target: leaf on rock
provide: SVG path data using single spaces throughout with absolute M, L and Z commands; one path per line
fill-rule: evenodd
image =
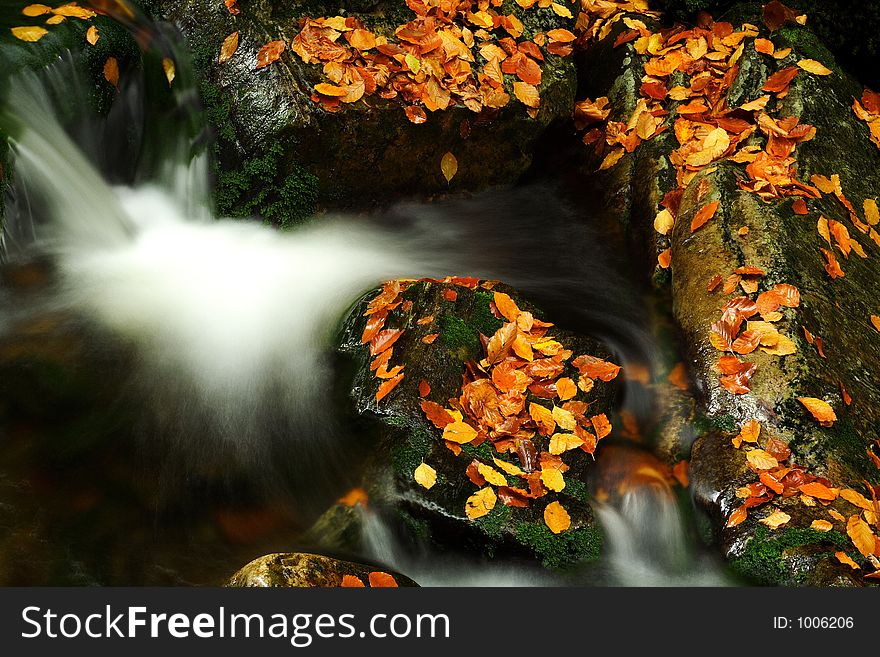
M 100 39 L 100 35 L 97 27 L 93 25 L 89 27 L 86 33 L 86 38 L 87 42 L 91 45 L 95 45 Z
M 775 468 L 779 465 L 778 460 L 766 451 L 761 449 L 754 449 L 746 452 L 746 457 L 749 463 L 757 470 L 769 470 Z
M 554 501 L 546 506 L 543 514 L 545 523 L 554 534 L 558 534 L 570 528 L 571 520 L 569 513 L 558 501 Z
M 286 43 L 282 40 L 276 40 L 268 43 L 261 47 L 257 54 L 256 70 L 262 69 L 279 60 L 281 55 L 286 50 Z
M 812 521 L 810 528 L 819 531 L 825 532 L 829 531 L 833 528 L 833 524 L 829 521 L 820 519 L 817 519 Z
M 853 515 L 848 519 L 846 528 L 847 534 L 861 554 L 866 557 L 874 554 L 876 547 L 876 538 L 871 530 L 869 525 L 857 515 Z
M 435 485 L 437 473 L 435 469 L 425 463 L 421 463 L 414 471 L 414 480 L 426 489 L 430 489 Z
M 378 571 L 368 573 L 369 586 L 374 588 L 381 587 L 399 587 L 393 576 L 387 573 Z
M 776 509 L 768 516 L 758 521 L 774 530 L 788 523 L 791 519 L 790 515 L 780 510 Z
M 720 201 L 713 201 L 702 207 L 695 215 L 692 220 L 690 228 L 691 234 L 706 224 L 716 214 Z
M 119 81 L 119 67 L 117 59 L 111 56 L 106 61 L 103 68 L 103 73 L 106 80 L 115 87 L 118 87 Z
M 481 489 L 469 497 L 466 502 L 465 511 L 468 518 L 472 520 L 488 515 L 496 505 L 497 497 L 490 485 Z
M 797 62 L 797 66 L 806 71 L 816 75 L 823 76 L 830 75 L 832 71 L 816 60 L 810 59 L 802 59 Z
M 218 59 L 218 64 L 223 64 L 234 56 L 238 49 L 240 36 L 239 32 L 235 31 L 226 37 L 223 42 Z
M 404 373 L 400 373 L 395 376 L 383 382 L 379 387 L 376 393 L 376 401 L 377 403 L 385 397 L 401 382 L 404 377 Z
M 10 29 L 14 37 L 20 40 L 28 42 L 37 42 L 49 32 L 46 29 L 38 26 L 25 26 L 21 27 L 14 27 Z
M 832 407 L 825 401 L 817 398 L 807 397 L 798 397 L 797 399 L 801 402 L 818 422 L 824 427 L 828 427 L 832 426 L 837 417 Z
M 860 569 L 860 566 L 851 559 L 845 552 L 841 551 L 835 552 L 835 556 L 839 562 L 845 565 L 849 566 L 854 570 Z
M 440 166 L 442 173 L 448 184 L 454 178 L 458 170 L 458 163 L 456 158 L 451 152 L 447 152 L 442 156 Z
M 343 575 L 341 583 L 341 587 L 358 588 L 365 588 L 364 582 L 359 578 L 353 575 Z
M 473 427 L 462 421 L 456 421 L 448 424 L 444 427 L 443 434 L 443 439 L 452 442 L 459 444 L 464 444 L 473 441 L 477 436 L 477 432 Z

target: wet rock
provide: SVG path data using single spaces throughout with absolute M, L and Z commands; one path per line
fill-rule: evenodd
M 190 0 L 156 3 L 160 14 L 181 27 L 204 80 L 201 89 L 219 139 L 218 204 L 222 213 L 240 215 L 258 213 L 274 221 L 295 221 L 312 213 L 317 199 L 322 206 L 351 206 L 375 202 L 387 203 L 390 198 L 459 190 L 473 190 L 516 180 L 530 165 L 534 143 L 551 121 L 570 115 L 575 91 L 575 69 L 570 59 L 549 54 L 542 66 L 541 108 L 534 120 L 526 114 L 525 107 L 514 99 L 501 112 L 486 110 L 477 114 L 463 107 L 428 113 L 427 123 L 416 125 L 407 120 L 402 102 L 371 95 L 331 113 L 310 99 L 314 85 L 325 80 L 319 64 L 306 64 L 288 48 L 273 65 L 255 71 L 257 50 L 268 41 L 282 39 L 290 43 L 300 30 L 300 19 L 339 15 L 355 16 L 378 34 L 393 35 L 395 28 L 414 18 L 414 14 L 400 2 L 368 2 L 339 8 L 338 3 L 250 3 L 232 17 L 221 3 Z M 556 27 L 573 27 L 573 20 L 558 17 L 549 10 L 522 11 L 514 6 L 512 12 L 521 13 L 527 34 Z M 222 41 L 235 30 L 240 32 L 240 44 L 236 55 L 222 65 L 216 62 Z M 454 179 L 448 184 L 440 170 L 441 157 L 448 151 L 455 154 L 459 169 Z
M 265 588 L 288 587 L 303 588 L 326 587 L 338 587 L 343 585 L 343 578 L 346 578 L 346 585 L 351 586 L 355 578 L 365 586 L 383 586 L 418 587 L 416 583 L 404 575 L 394 572 L 387 572 L 367 565 L 339 560 L 322 555 L 302 553 L 278 553 L 264 556 L 250 562 L 232 576 L 225 585 L 231 587 L 258 587 Z
M 563 570 L 598 559 L 603 537 L 593 513 L 587 482 L 594 465 L 593 457 L 580 449 L 569 450 L 560 457 L 569 469 L 564 474 L 565 488 L 532 499 L 519 493 L 512 507 L 503 503 L 503 495 L 511 489 L 530 492 L 528 471 L 541 469 L 537 462 L 548 448 L 548 437 L 533 435 L 533 453 L 529 456 L 527 446 L 503 454 L 489 441 L 446 446 L 442 431 L 429 421 L 420 404 L 425 400 L 453 410 L 471 373 L 485 354 L 484 337 L 492 337 L 505 321 L 493 314 L 495 291 L 510 293 L 520 309 L 532 311 L 537 319 L 543 316 L 512 290 L 500 285 L 491 290 L 439 282 L 412 283 L 401 295 L 401 312 L 388 314 L 387 326 L 406 329 L 394 345 L 389 367 L 404 365 L 404 378 L 381 402 L 375 402 L 380 381 L 371 370 L 367 345 L 360 344 L 371 294 L 355 308 L 346 324 L 341 349 L 352 362 L 351 396 L 359 420 L 375 434 L 376 445 L 363 479 L 372 512 L 377 513 L 412 550 L 425 546 L 472 557 L 518 559 L 541 562 L 548 569 Z M 607 356 L 601 346 L 591 339 L 554 328 L 548 334 L 574 353 L 566 363 L 564 375 L 578 381 L 578 374 L 569 361 L 581 354 Z M 596 379 L 593 389 L 586 394 L 579 390 L 573 401 L 587 401 L 586 417 L 609 412 L 614 386 Z M 479 490 L 491 489 L 494 506 L 487 514 L 469 519 L 465 509 L 469 499 Z M 545 509 L 552 503 L 559 503 L 570 516 L 570 527 L 553 534 L 544 518 Z M 530 391 L 526 398 L 550 408 L 564 404 L 551 392 L 540 398 Z M 432 469 L 435 481 L 427 486 L 416 481 L 416 471 L 423 463 Z M 488 482 L 472 471 L 479 464 L 493 468 L 496 480 Z M 495 460 L 499 458 L 524 471 L 516 475 Z
M 808 215 L 795 214 L 791 198 L 764 200 L 739 186 L 746 177 L 743 165 L 725 161 L 713 162 L 686 184 L 675 226 L 668 241 L 652 229 L 663 196 L 677 185 L 670 155 L 680 145 L 672 129 L 642 143 L 610 170 L 597 174 L 608 182 L 606 209 L 627 228 L 632 250 L 655 284 L 658 307 L 669 312 L 677 328 L 692 388 L 689 401 L 682 399 L 668 403 L 656 433 L 660 449 L 670 461 L 685 456 L 695 436 L 691 480 L 696 503 L 711 517 L 714 535 L 735 569 L 747 579 L 779 584 L 848 585 L 867 582 L 833 556 L 841 550 L 861 564 L 864 572 L 875 570 L 869 559 L 858 554 L 846 533 L 846 523 L 835 519 L 831 532 L 809 529 L 814 519 L 830 519 L 832 510 L 847 518 L 862 511 L 842 498 L 808 507 L 797 493 L 751 511 L 744 523 L 726 528 L 731 512 L 743 502 L 736 490 L 759 477 L 746 463 L 745 449 L 735 449 L 730 442 L 746 420 L 756 419 L 764 426 L 759 447 L 771 436 L 787 443 L 793 452 L 789 462 L 841 489 L 854 489 L 871 500 L 866 482 L 880 484 L 880 473 L 866 453 L 876 436 L 880 381 L 876 331 L 868 320 L 875 311 L 878 245 L 871 239 L 862 206 L 880 187 L 880 151 L 870 141 L 867 126 L 856 118 L 850 106 L 863 90 L 839 65 L 809 29 L 790 24 L 772 35 L 777 48 L 792 47 L 792 53 L 780 63 L 756 53 L 747 40 L 726 100 L 730 108 L 760 96 L 768 75 L 803 58 L 819 60 L 834 72 L 822 77 L 801 71 L 778 106 L 767 108 L 774 117 L 795 116 L 818 131 L 813 139 L 797 145 L 794 153 L 796 178 L 807 183 L 813 174 L 839 174 L 843 192 L 856 209 L 856 222 L 833 193 L 807 200 Z M 749 394 L 733 395 L 721 386 L 716 364 L 722 353 L 709 342 L 710 325 L 721 317 L 722 306 L 736 294 L 709 293 L 706 286 L 716 274 L 725 278 L 746 264 L 762 268 L 758 292 L 784 282 L 798 287 L 801 297 L 799 307 L 785 310 L 776 328 L 795 343 L 796 352 L 782 357 L 758 350 L 743 358 L 758 365 Z M 586 53 L 583 64 L 599 74 L 581 86 L 589 97 L 608 95 L 613 109 L 611 119 L 626 122 L 636 105 L 644 61 L 628 43 L 611 49 L 613 34 Z M 833 281 L 825 271 L 820 248 L 829 247 L 816 230 L 820 215 L 845 224 L 867 257 L 862 259 L 854 250 L 847 258 L 834 246 L 846 276 Z M 830 428 L 818 425 L 796 398 L 819 397 L 832 405 L 838 418 Z M 694 233 L 690 221 L 700 208 L 718 199 L 717 215 Z M 774 530 L 759 523 L 777 508 L 792 516 L 787 524 Z M 760 24 L 752 8 L 744 4 L 730 16 Z M 671 247 L 671 268 L 657 268 L 657 254 Z M 822 349 L 808 341 L 804 329 L 821 338 Z M 750 143 L 763 147 L 767 140 L 758 131 Z M 852 397 L 852 405 L 845 403 L 841 383 Z M 675 103 L 670 103 L 670 125 L 676 120 Z M 688 84 L 686 77 L 674 77 L 670 84 Z

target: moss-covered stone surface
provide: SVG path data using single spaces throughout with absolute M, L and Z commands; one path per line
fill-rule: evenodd
M 357 414 L 376 436 L 376 447 L 363 476 L 371 507 L 398 529 L 410 547 L 430 545 L 448 552 L 496 559 L 517 558 L 538 562 L 552 570 L 565 570 L 599 558 L 603 537 L 592 511 L 586 484 L 594 464 L 592 456 L 579 450 L 566 453 L 565 462 L 572 468 L 565 475 L 566 485 L 563 490 L 532 501 L 527 508 L 505 506 L 499 501 L 489 514 L 471 521 L 465 514 L 465 501 L 479 489 L 465 475 L 468 464 L 476 459 L 491 466 L 493 457 L 512 458 L 496 452 L 488 440 L 476 447 L 466 443 L 457 456 L 443 442 L 440 431 L 427 420 L 420 406 L 419 384 L 424 379 L 432 388 L 427 398 L 442 403 L 461 394 L 463 374 L 485 355 L 480 336 L 490 336 L 503 324 L 490 311 L 492 293 L 458 287 L 455 302 L 443 297 L 447 284 L 426 282 L 413 285 L 402 296 L 412 302 L 409 317 L 434 316 L 432 323 L 407 330 L 395 345 L 392 364 L 405 363 L 405 379 L 378 405 L 374 397 L 379 383 L 370 370 L 367 347 L 359 342 L 365 323 L 363 303 L 356 306 L 347 323 L 340 348 L 354 364 L 351 398 Z M 602 347 L 588 338 L 553 328 L 552 336 L 576 354 L 606 355 Z M 542 516 L 546 504 L 557 499 L 571 515 L 571 528 L 558 534 L 551 533 Z M 609 411 L 614 387 L 598 382 L 588 397 L 591 414 Z M 414 480 L 414 470 L 424 462 L 437 471 L 437 482 L 428 490 Z M 511 487 L 529 488 L 520 477 L 506 475 Z M 430 345 L 420 339 L 437 331 L 441 335 Z M 521 309 L 535 310 L 519 296 L 514 296 Z M 503 286 L 494 289 L 515 294 Z
M 426 124 L 416 125 L 407 120 L 402 104 L 371 95 L 332 114 L 310 99 L 313 85 L 323 80 L 320 65 L 305 64 L 289 49 L 271 66 L 255 71 L 256 53 L 263 44 L 276 39 L 292 40 L 298 32 L 302 17 L 355 16 L 379 34 L 389 34 L 415 16 L 402 1 L 350 3 L 345 7 L 323 2 L 295 3 L 243 2 L 241 14 L 232 17 L 222 3 L 193 0 L 182 2 L 156 2 L 153 11 L 181 27 L 201 75 L 202 93 L 218 138 L 216 151 L 217 203 L 220 214 L 239 216 L 257 215 L 284 226 L 302 221 L 320 207 L 362 207 L 404 197 L 422 197 L 441 192 L 478 189 L 514 181 L 530 166 L 533 146 L 544 129 L 554 120 L 570 116 L 575 90 L 575 68 L 570 59 L 549 55 L 543 67 L 541 110 L 535 120 L 528 117 L 523 106 L 514 101 L 499 113 L 474 113 L 462 107 L 431 113 Z M 571 20 L 561 18 L 548 9 L 521 13 L 527 34 L 552 27 L 571 27 Z M 222 66 L 216 62 L 223 39 L 235 30 L 241 34 L 238 52 Z M 450 184 L 444 179 L 439 163 L 446 152 L 452 152 L 458 160 L 458 173 Z M 462 139 L 462 123 L 468 124 L 469 136 Z M 510 11 L 521 12 L 514 4 Z

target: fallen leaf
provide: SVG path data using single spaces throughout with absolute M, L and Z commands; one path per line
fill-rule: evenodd
M 805 397 L 797 397 L 798 401 L 800 401 L 820 424 L 821 426 L 826 427 L 832 426 L 837 417 L 832 407 L 825 401 L 817 398 Z
M 770 515 L 758 521 L 774 530 L 788 523 L 791 519 L 790 515 L 778 509 L 773 511 Z
M 469 497 L 466 502 L 465 511 L 468 518 L 472 520 L 488 515 L 496 505 L 497 497 L 490 485 L 481 489 Z
M 714 201 L 702 207 L 694 216 L 692 220 L 690 229 L 692 233 L 700 228 L 713 218 L 718 208 L 720 201 Z
M 268 43 L 261 47 L 257 54 L 256 70 L 262 69 L 279 60 L 281 55 L 286 50 L 286 43 L 282 40 L 276 40 Z
M 748 508 L 743 504 L 735 509 L 728 518 L 726 525 L 728 528 L 736 526 L 742 523 L 747 518 L 748 512 Z
M 833 528 L 833 524 L 829 521 L 820 519 L 817 519 L 812 521 L 810 528 L 819 531 L 825 532 L 829 531 Z
M 27 6 L 22 9 L 22 14 L 29 17 L 34 17 L 44 15 L 52 11 L 51 7 L 44 4 L 32 4 Z
M 850 566 L 853 570 L 860 569 L 860 566 L 853 561 L 844 551 L 839 551 L 835 552 L 835 556 L 840 563 Z
M 534 85 L 519 81 L 515 81 L 513 85 L 514 96 L 524 105 L 530 108 L 538 108 L 540 105 L 540 98 L 538 90 Z
M 688 469 L 688 460 L 681 460 L 674 465 L 672 469 L 672 473 L 675 478 L 682 487 L 687 488 L 689 484 Z
M 571 520 L 569 513 L 558 501 L 554 501 L 546 506 L 543 515 L 545 523 L 554 534 L 558 534 L 570 528 Z
M 440 166 L 442 173 L 448 184 L 454 178 L 458 170 L 458 163 L 456 158 L 451 152 L 447 152 L 442 156 Z
M 422 462 L 414 471 L 414 480 L 426 489 L 432 488 L 436 482 L 436 470 L 430 466 Z
M 873 555 L 876 548 L 876 539 L 868 524 L 862 520 L 859 516 L 853 515 L 848 519 L 846 528 L 847 534 L 850 538 L 855 546 L 863 556 Z
M 346 574 L 342 576 L 341 587 L 360 588 L 364 588 L 365 586 L 364 582 L 359 578 L 355 576 Z
M 26 26 L 22 27 L 14 27 L 10 29 L 14 37 L 20 40 L 28 42 L 37 42 L 49 32 L 46 29 L 38 26 Z
M 374 588 L 381 587 L 399 587 L 393 576 L 387 573 L 379 571 L 368 573 L 369 586 Z
M 119 79 L 119 68 L 117 59 L 111 56 L 106 61 L 103 68 L 104 78 L 115 87 L 118 87 Z
M 473 427 L 462 421 L 456 421 L 445 425 L 443 432 L 443 439 L 454 443 L 463 444 L 473 441 L 477 436 L 477 432 Z
M 86 33 L 86 38 L 87 42 L 91 45 L 95 45 L 99 41 L 100 37 L 97 27 L 96 28 L 94 25 L 89 27 Z
M 757 470 L 771 470 L 779 465 L 778 460 L 764 450 L 760 449 L 754 449 L 746 452 L 746 457 L 749 463 Z
M 224 40 L 219 54 L 218 63 L 223 64 L 234 56 L 238 49 L 240 36 L 239 32 L 235 31 L 227 36 Z
M 379 387 L 376 393 L 376 401 L 377 403 L 390 393 L 400 382 L 404 378 L 404 374 L 401 373 L 383 382 Z
M 830 75 L 832 71 L 816 60 L 810 59 L 802 59 L 797 62 L 797 66 L 806 71 L 816 75 L 823 76 Z
M 667 235 L 672 229 L 674 225 L 674 218 L 672 214 L 669 210 L 664 208 L 656 216 L 654 222 L 654 227 L 655 231 L 662 235 Z
M 173 82 L 176 76 L 176 68 L 175 64 L 173 60 L 169 58 L 163 58 L 163 70 L 169 85 L 170 86 Z

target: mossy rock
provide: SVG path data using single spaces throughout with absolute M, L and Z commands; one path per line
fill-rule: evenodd
M 565 452 L 565 488 L 534 500 L 525 508 L 506 506 L 499 500 L 489 514 L 471 521 L 465 513 L 466 500 L 479 489 L 464 473 L 473 459 L 492 466 L 494 457 L 515 462 L 517 457 L 498 453 L 488 440 L 477 446 L 465 444 L 458 455 L 446 447 L 441 431 L 427 420 L 421 408 L 420 384 L 424 379 L 431 388 L 426 398 L 446 406 L 449 399 L 460 396 L 464 372 L 483 357 L 483 336 L 492 336 L 503 323 L 490 309 L 494 290 L 510 294 L 522 310 L 532 311 L 537 318 L 548 319 L 508 287 L 498 284 L 492 292 L 435 282 L 412 283 L 401 296 L 409 310 L 388 320 L 389 327 L 408 326 L 395 345 L 390 365 L 405 364 L 403 381 L 378 404 L 375 398 L 379 383 L 370 370 L 368 348 L 359 341 L 365 325 L 364 309 L 373 292 L 354 308 L 345 326 L 340 350 L 354 363 L 350 394 L 358 417 L 376 434 L 376 447 L 365 472 L 363 485 L 369 495 L 369 506 L 392 525 L 408 546 L 431 545 L 436 549 L 485 558 L 535 560 L 551 570 L 565 570 L 599 558 L 603 537 L 592 510 L 586 483 L 594 465 L 593 457 L 579 449 Z M 550 334 L 576 355 L 585 354 L 607 357 L 607 351 L 592 339 L 554 328 Z M 615 393 L 613 385 L 598 382 L 589 394 L 578 393 L 576 399 L 589 402 L 588 415 L 609 412 Z M 557 535 L 550 531 L 543 518 L 544 508 L 553 501 L 559 501 L 571 516 L 571 527 Z M 436 483 L 428 490 L 414 480 L 414 471 L 423 462 L 436 470 Z M 529 488 L 524 478 L 507 474 L 506 478 L 510 487 Z M 535 398 L 530 392 L 527 399 L 551 406 L 552 400 Z M 439 332 L 432 344 L 425 344 L 421 338 Z M 546 449 L 546 438 L 536 437 L 538 450 Z M 421 327 L 415 320 L 430 316 L 434 319 Z M 566 376 L 577 378 L 577 371 L 568 366 Z M 457 293 L 453 301 L 443 294 L 451 289 Z
M 536 119 L 528 118 L 524 107 L 515 99 L 498 114 L 474 113 L 462 107 L 431 113 L 424 125 L 411 124 L 400 103 L 369 95 L 337 112 L 327 112 L 310 98 L 313 86 L 323 80 L 320 64 L 305 64 L 288 49 L 275 64 L 255 71 L 256 53 L 263 44 L 279 38 L 290 42 L 300 30 L 300 18 L 353 14 L 379 34 L 392 34 L 395 27 L 415 17 L 403 2 L 363 2 L 341 8 L 337 4 L 321 2 L 298 3 L 240 2 L 241 13 L 233 17 L 221 3 L 192 0 L 154 3 L 156 12 L 181 27 L 202 78 L 202 93 L 219 141 L 216 156 L 218 183 L 218 209 L 221 214 L 244 216 L 256 213 L 276 223 L 295 224 L 312 214 L 317 207 L 361 207 L 403 197 L 420 197 L 460 190 L 475 190 L 515 181 L 529 168 L 534 143 L 552 121 L 570 116 L 577 81 L 572 60 L 549 54 L 543 65 L 542 106 Z M 572 27 L 573 20 L 556 16 L 550 9 L 525 11 L 511 2 L 510 11 L 521 15 L 527 34 L 553 27 Z M 235 30 L 241 34 L 237 53 L 222 66 L 216 62 L 223 39 Z M 447 184 L 439 165 L 445 152 L 452 152 L 458 160 L 458 174 Z M 462 138 L 462 122 L 472 126 L 467 140 Z
M 286 588 L 324 588 L 342 586 L 344 576 L 356 577 L 365 586 L 369 586 L 370 574 L 379 572 L 383 575 L 390 575 L 399 587 L 418 587 L 414 581 L 400 573 L 383 571 L 380 567 L 339 560 L 322 555 L 303 553 L 277 553 L 261 557 L 247 564 L 230 578 L 225 586 L 232 587 Z

